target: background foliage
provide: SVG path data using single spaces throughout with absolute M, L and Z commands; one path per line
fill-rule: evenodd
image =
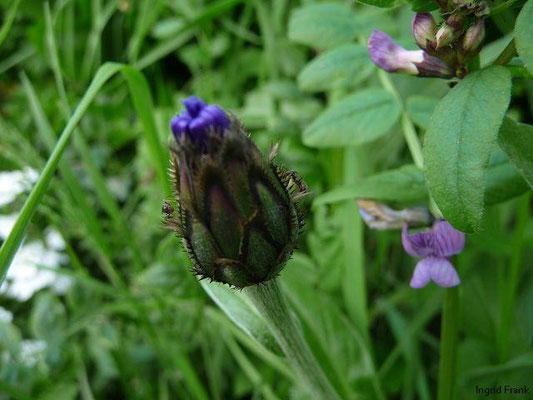
M 168 124 L 183 98 L 192 93 L 231 110 L 241 119 L 265 153 L 272 142 L 281 141 L 279 161 L 304 177 L 313 194 L 303 202 L 308 222 L 299 249 L 282 273 L 282 283 L 312 348 L 343 398 L 394 399 L 434 398 L 438 372 L 440 313 L 443 290 L 433 285 L 419 291 L 407 286 L 415 263 L 402 250 L 399 232 L 375 232 L 364 227 L 353 198 L 374 198 L 399 207 L 427 202 L 428 186 L 448 220 L 469 233 L 465 250 L 455 262 L 461 277 L 457 387 L 459 398 L 474 398 L 476 386 L 527 384 L 533 373 L 533 228 L 530 197 L 532 148 L 532 95 L 531 0 L 524 6 L 516 23 L 516 45 L 520 56 L 507 67 L 491 67 L 472 74 L 451 90 L 444 80 L 385 75 L 369 59 L 365 41 L 373 29 L 382 29 L 412 49 L 410 26 L 413 10 L 432 9 L 431 1 L 364 0 L 362 4 L 349 2 L 145 0 L 65 0 L 46 3 L 36 0 L 0 1 L 0 171 L 24 171 L 26 184 L 1 186 L 0 239 L 7 241 L 0 254 L 0 268 L 4 273 L 35 210 L 24 244 L 15 258 L 2 291 L 0 321 L 0 398 L 27 399 L 171 399 L 305 399 L 306 395 L 261 319 L 240 294 L 220 285 L 196 282 L 178 240 L 161 226 L 161 203 L 170 193 L 166 177 Z M 488 19 L 486 44 L 480 56 L 480 66 L 488 66 L 511 40 L 515 20 L 525 1 L 489 3 L 496 12 Z M 408 128 L 425 135 L 426 177 L 415 165 L 402 134 Z M 48 163 L 9 240 L 7 235 L 33 184 L 48 159 Z M 508 113 L 498 137 L 504 153 L 493 144 L 504 113 Z M 442 189 L 451 178 L 458 194 Z M 447 170 L 451 158 L 460 172 Z M 454 112 L 471 107 L 474 113 Z

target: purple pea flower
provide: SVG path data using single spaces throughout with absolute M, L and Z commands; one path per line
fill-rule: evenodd
M 427 285 L 431 279 L 438 285 L 442 287 L 451 287 L 459 285 L 460 280 L 455 269 L 448 259 L 448 258 L 461 252 L 464 246 L 465 240 L 465 235 L 461 232 L 453 228 L 447 221 L 439 220 L 433 226 L 430 230 L 412 234 L 408 233 L 407 225 L 404 225 L 402 232 L 402 243 L 405 250 L 410 256 L 423 258 L 416 266 L 410 284 L 414 288 L 421 288 Z
M 422 50 L 409 51 L 400 46 L 391 38 L 383 32 L 374 29 L 369 39 L 368 44 L 369 53 L 372 60 L 376 65 L 388 72 L 399 72 L 424 77 L 431 77 L 450 78 L 454 76 L 454 71 L 448 64 L 439 58 L 433 56 Z
M 206 142 L 208 132 L 212 129 L 216 132 L 222 135 L 225 129 L 229 128 L 230 121 L 227 115 L 223 109 L 215 105 L 208 105 L 204 102 L 195 96 L 191 96 L 182 102 L 185 107 L 184 111 L 171 119 L 171 129 L 177 142 L 180 143 L 185 137 L 194 143 L 202 145 Z

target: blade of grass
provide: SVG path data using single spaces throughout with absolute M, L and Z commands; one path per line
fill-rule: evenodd
M 112 220 L 119 237 L 123 240 L 125 246 L 131 250 L 133 261 L 136 266 L 139 270 L 145 269 L 145 267 L 137 241 L 133 235 L 124 216 L 123 215 L 118 204 L 108 188 L 104 178 L 101 173 L 82 134 L 80 133 L 75 133 L 74 138 L 74 145 L 82 160 L 92 182 L 99 201 Z M 47 3 L 45 3 L 46 40 L 50 57 L 51 67 L 55 76 L 56 84 L 65 112 L 65 120 L 71 112 L 70 104 L 67 97 L 63 78 L 59 62 L 59 59 L 50 11 Z
M 0 30 L 0 47 L 7 36 L 14 20 L 15 19 L 19 4 L 20 4 L 20 0 L 15 0 L 11 5 L 11 6 L 7 12 L 6 17 L 3 24 L 1 29 Z
M 95 251 L 98 256 L 103 272 L 115 286 L 119 286 L 121 280 L 116 268 L 111 261 L 111 257 L 103 229 L 100 225 L 97 215 L 85 196 L 83 188 L 70 167 L 64 160 L 60 160 L 58 164 L 61 174 L 70 193 L 73 198 L 76 205 L 76 209 L 82 217 L 80 218 L 87 230 L 87 236 L 94 244 Z M 22 84 L 39 134 L 48 150 L 52 153 L 56 142 L 56 138 L 51 126 L 43 110 L 31 83 L 23 72 L 21 78 Z
M 75 128 L 104 83 L 120 70 L 121 65 L 114 63 L 106 63 L 98 70 L 83 97 L 62 132 L 59 139 L 38 180 L 27 199 L 13 228 L 0 249 L 0 286 L 3 282 L 6 274 L 28 228 L 30 222 L 54 174 L 63 153 Z
M 223 334 L 222 336 L 227 346 L 243 372 L 244 372 L 253 385 L 256 390 L 262 393 L 264 398 L 267 400 L 279 400 L 278 398 L 263 379 L 261 375 L 255 368 L 252 362 L 247 357 L 232 337 L 227 334 Z

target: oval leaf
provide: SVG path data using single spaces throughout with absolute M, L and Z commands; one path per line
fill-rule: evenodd
M 394 96 L 386 90 L 379 88 L 370 88 L 358 92 L 345 98 L 325 111 L 306 128 L 303 134 L 303 140 L 306 145 L 314 147 L 335 147 L 357 145 L 371 141 L 387 133 L 399 117 L 401 108 Z
M 357 33 L 355 21 L 350 9 L 339 4 L 331 3 L 316 4 L 303 7 L 294 11 L 289 19 L 288 36 L 292 41 L 304 44 L 317 49 L 328 49 L 340 44 L 348 42 L 355 38 Z
M 500 147 L 506 152 L 510 160 L 517 168 L 520 173 L 525 179 L 533 190 L 533 126 L 516 122 L 506 117 L 499 132 L 498 138 Z
M 322 91 L 349 86 L 353 86 L 370 75 L 374 69 L 374 65 L 369 58 L 367 48 L 361 45 L 353 44 L 348 44 L 329 51 L 317 57 L 302 70 L 298 77 L 298 84 L 301 89 L 309 91 Z
M 528 72 L 533 73 L 533 25 L 531 21 L 533 20 L 533 0 L 529 0 L 523 7 L 516 21 L 515 30 L 515 42 L 518 53 L 525 66 L 530 71 Z
M 483 209 L 485 173 L 491 154 L 494 142 L 510 100 L 511 76 L 505 67 L 496 66 L 476 72 L 468 76 L 449 92 L 438 105 L 431 119 L 426 135 L 424 146 L 425 172 L 426 181 L 431 194 L 445 217 L 455 228 L 465 232 L 479 231 Z

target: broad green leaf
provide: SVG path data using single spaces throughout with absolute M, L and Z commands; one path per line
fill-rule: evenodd
M 291 15 L 288 28 L 288 35 L 290 40 L 319 49 L 326 49 L 331 48 L 343 43 L 349 42 L 355 38 L 357 31 L 355 21 L 352 13 L 350 9 L 340 4 L 331 3 L 309 5 L 295 10 Z
M 369 88 L 358 92 L 343 99 L 325 111 L 307 127 L 303 133 L 303 140 L 306 145 L 313 147 L 329 147 L 352 146 L 372 141 L 387 133 L 400 116 L 401 108 L 396 99 L 390 92 L 380 88 Z
M 509 160 L 503 150 L 497 149 L 491 157 L 490 165 L 486 172 L 485 195 L 485 204 L 490 205 L 497 204 L 508 200 L 515 197 L 519 196 L 528 190 L 528 186 L 513 164 Z
M 323 194 L 317 197 L 313 203 L 313 207 L 336 202 L 352 199 L 371 199 L 385 201 L 411 202 L 425 199 L 427 195 L 422 171 L 414 165 L 406 165 L 397 169 L 386 171 L 360 180 L 356 183 L 339 187 Z
M 368 55 L 368 51 L 366 47 L 358 44 L 347 44 L 324 53 L 313 60 L 302 70 L 298 77 L 298 84 L 301 89 L 309 91 L 323 91 L 331 89 L 353 86 L 368 76 L 374 69 L 374 65 L 371 61 Z
M 282 354 L 275 339 L 270 332 L 265 322 L 253 307 L 248 304 L 240 293 L 231 289 L 223 284 L 215 283 L 207 283 L 202 281 L 201 284 L 203 288 L 211 298 L 224 313 L 242 330 L 266 348 L 276 354 Z
M 533 73 L 533 22 L 532 24 L 533 16 L 533 0 L 529 0 L 523 7 L 516 20 L 515 29 L 515 41 L 517 50 L 520 57 L 529 72 Z
M 360 3 L 382 8 L 389 8 L 394 7 L 398 4 L 398 0 L 356 0 Z
M 444 216 L 455 228 L 465 232 L 473 232 L 479 230 L 483 211 L 485 174 L 497 134 L 510 100 L 511 76 L 505 67 L 497 66 L 478 71 L 468 76 L 449 92 L 438 105 L 432 117 L 426 134 L 424 146 L 425 176 L 429 190 Z
M 429 125 L 430 120 L 433 113 L 440 100 L 432 97 L 422 96 L 412 96 L 407 99 L 407 108 L 408 112 L 412 119 L 415 124 L 426 130 Z
M 520 173 L 525 179 L 531 188 L 533 188 L 533 126 L 515 122 L 509 118 L 505 118 L 499 133 L 498 139 L 500 147 L 506 152 L 512 162 L 517 168 Z

